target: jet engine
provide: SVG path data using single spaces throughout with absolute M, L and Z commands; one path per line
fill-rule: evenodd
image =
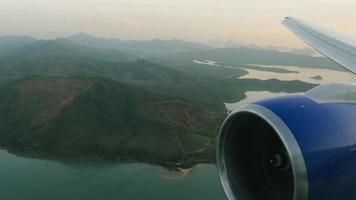
M 221 182 L 228 199 L 247 200 L 351 200 L 356 199 L 356 104 L 356 85 L 342 84 L 329 84 L 317 87 L 304 94 L 292 95 L 259 101 L 241 107 L 229 115 L 222 125 L 218 139 L 217 162 Z

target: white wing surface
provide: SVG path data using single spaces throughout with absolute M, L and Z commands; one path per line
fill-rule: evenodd
M 311 24 L 300 19 L 295 18 L 291 17 L 286 17 L 282 23 L 284 25 L 299 37 L 305 42 L 315 49 L 348 70 L 356 74 L 356 39 L 315 25 Z

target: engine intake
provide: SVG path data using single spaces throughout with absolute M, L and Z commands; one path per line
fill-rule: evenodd
M 264 199 L 265 200 L 299 200 L 306 199 L 308 187 L 307 174 L 303 157 L 298 145 L 291 132 L 279 117 L 264 107 L 257 105 L 249 105 L 244 107 L 232 114 L 225 120 L 220 133 L 218 144 L 218 165 L 220 177 L 222 183 L 226 194 L 229 199 L 256 200 Z

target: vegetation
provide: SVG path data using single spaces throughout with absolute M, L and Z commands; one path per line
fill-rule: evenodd
M 11 38 L 0 40 L 0 51 L 3 41 L 12 50 L 0 55 L 0 138 L 0 146 L 21 153 L 31 153 L 60 158 L 80 158 L 102 160 L 136 160 L 149 162 L 180 163 L 215 162 L 216 135 L 220 124 L 227 114 L 223 102 L 236 102 L 245 98 L 245 91 L 298 92 L 303 92 L 315 86 L 301 81 L 290 81 L 247 79 L 238 79 L 247 72 L 242 68 L 229 68 L 199 65 L 192 62 L 194 58 L 201 59 L 208 55 L 220 55 L 225 51 L 226 62 L 236 61 L 231 57 L 235 52 L 240 55 L 253 50 L 245 49 L 228 49 L 214 50 L 205 46 L 177 41 L 124 42 L 114 41 L 115 48 L 111 49 L 107 47 L 109 41 L 80 35 L 71 38 L 48 41 L 41 41 L 31 38 Z M 151 61 L 139 59 L 147 55 L 140 54 L 155 45 L 164 49 L 170 49 L 176 45 L 179 51 L 190 51 L 190 54 L 172 51 L 157 58 L 150 58 Z M 278 58 L 283 57 L 284 61 L 295 57 L 275 52 L 272 54 Z M 319 58 L 311 58 L 307 63 L 325 62 Z M 91 39 L 90 48 L 79 44 Z M 116 44 L 125 44 L 129 50 L 123 50 Z M 278 73 L 296 73 L 288 70 L 279 70 Z M 244 58 L 240 63 L 249 61 Z M 250 66 L 258 71 L 262 69 Z M 271 72 L 278 69 L 270 68 Z M 265 54 L 271 56 L 271 51 Z
M 105 79 L 95 78 L 63 78 L 33 77 L 6 84 L 0 90 L 1 96 L 5 98 L 0 101 L 0 144 L 15 150 L 37 152 L 62 157 L 84 157 L 92 159 L 101 159 L 116 160 L 129 157 L 144 159 L 151 158 L 156 160 L 179 161 L 183 162 L 185 153 L 204 148 L 210 140 L 206 137 L 215 135 L 215 130 L 211 129 L 207 132 L 193 122 L 198 120 L 201 126 L 206 127 L 215 124 L 218 116 L 193 104 L 187 100 L 151 93 L 136 87 Z M 166 116 L 161 116 L 162 112 Z M 158 108 L 157 112 L 153 111 Z M 179 109 L 175 106 L 179 105 Z

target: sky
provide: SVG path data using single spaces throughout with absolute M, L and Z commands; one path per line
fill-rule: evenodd
M 305 44 L 294 36 L 280 24 L 285 16 L 293 16 L 351 35 L 356 35 L 356 25 L 354 21 L 356 17 L 356 1 L 352 0 L 0 0 L 0 35 L 30 35 L 39 38 L 49 38 L 62 37 L 81 32 L 85 32 L 96 36 L 126 39 L 180 39 L 200 42 L 233 40 L 243 43 L 254 43 L 261 45 L 283 46 L 297 48 L 305 47 Z

